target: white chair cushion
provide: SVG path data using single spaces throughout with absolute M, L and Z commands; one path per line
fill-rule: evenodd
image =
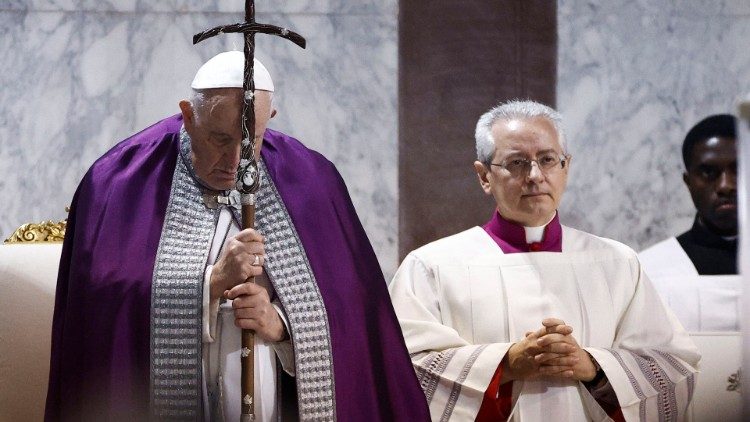
M 18 244 L 0 244 L 0 421 L 39 421 L 43 419 L 47 388 L 49 367 L 51 327 L 58 267 L 62 247 L 62 243 L 22 243 Z

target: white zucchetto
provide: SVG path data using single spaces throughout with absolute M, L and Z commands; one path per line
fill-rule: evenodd
M 244 53 L 240 51 L 231 51 L 218 54 L 209 60 L 198 69 L 191 86 L 194 89 L 231 88 L 242 88 L 244 76 L 244 64 L 245 62 Z M 263 64 L 258 60 L 254 58 L 254 84 L 256 90 L 274 91 L 274 86 L 270 74 Z

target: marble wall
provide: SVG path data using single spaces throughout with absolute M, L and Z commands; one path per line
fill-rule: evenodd
M 709 10 L 700 0 L 673 2 L 665 0 L 605 1 L 558 0 L 558 106 L 565 116 L 574 160 L 568 193 L 563 202 L 563 222 L 622 241 L 638 249 L 688 228 L 694 212 L 681 180 L 680 143 L 688 127 L 708 114 L 733 111 L 735 101 L 750 90 L 750 52 L 745 46 L 750 36 L 750 3 L 744 0 L 713 1 Z M 191 34 L 216 25 L 242 20 L 242 2 L 237 0 L 164 0 L 156 2 L 137 0 L 0 0 L 0 122 L 0 192 L 4 199 L 4 212 L 0 213 L 0 235 L 5 238 L 21 223 L 63 218 L 78 181 L 93 161 L 118 141 L 160 118 L 178 112 L 177 102 L 189 94 L 188 85 L 199 64 L 219 51 L 242 47 L 239 36 L 222 36 L 192 47 Z M 294 28 L 309 39 L 306 52 L 284 40 L 258 37 L 258 55 L 276 78 L 279 113 L 270 126 L 296 136 L 331 159 L 340 170 L 388 278 L 397 266 L 397 37 L 398 5 L 396 0 L 293 0 L 282 2 L 257 2 L 258 20 Z
M 200 64 L 221 50 L 242 48 L 242 40 L 238 35 L 216 37 L 193 47 L 192 34 L 211 27 L 243 20 L 244 2 L 237 0 L 162 0 L 154 2 L 138 0 L 0 0 L 0 129 L 0 187 L 4 209 L 0 216 L 0 235 L 5 238 L 22 223 L 65 218 L 64 207 L 69 204 L 78 182 L 93 161 L 118 141 L 157 120 L 178 112 L 177 102 L 189 94 L 189 83 Z M 397 199 L 397 1 L 393 0 L 294 0 L 281 2 L 257 0 L 257 20 L 295 29 L 309 40 L 305 51 L 284 40 L 267 36 L 257 36 L 257 54 L 275 77 L 279 113 L 269 126 L 299 138 L 335 163 L 347 182 L 351 195 L 388 278 L 396 268 Z
M 693 222 L 694 208 L 682 180 L 681 143 L 688 129 L 708 114 L 735 112 L 735 103 L 750 91 L 750 3 L 746 0 L 724 0 L 709 2 L 698 0 L 670 1 L 666 0 L 604 1 L 559 0 L 558 5 L 558 107 L 564 116 L 573 156 L 568 192 L 563 200 L 561 215 L 564 223 L 619 240 L 639 250 L 667 237 L 687 230 Z

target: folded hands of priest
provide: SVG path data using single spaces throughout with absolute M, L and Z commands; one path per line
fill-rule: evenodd
M 532 332 L 527 332 L 523 339 L 511 346 L 504 361 L 503 382 L 507 381 L 547 377 L 570 378 L 582 381 L 591 381 L 596 375 L 597 370 L 585 350 L 581 348 L 572 334 L 573 328 L 565 324 L 562 320 L 554 318 L 547 318 L 542 321 L 542 326 L 539 330 Z

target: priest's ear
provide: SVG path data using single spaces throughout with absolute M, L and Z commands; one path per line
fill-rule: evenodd
M 474 161 L 474 168 L 479 180 L 480 185 L 484 192 L 488 195 L 492 193 L 489 178 L 490 175 L 489 168 L 479 161 Z
M 187 100 L 182 100 L 178 103 L 182 113 L 184 123 L 187 129 L 191 129 L 194 125 L 195 120 L 195 116 L 193 106 L 191 102 Z

